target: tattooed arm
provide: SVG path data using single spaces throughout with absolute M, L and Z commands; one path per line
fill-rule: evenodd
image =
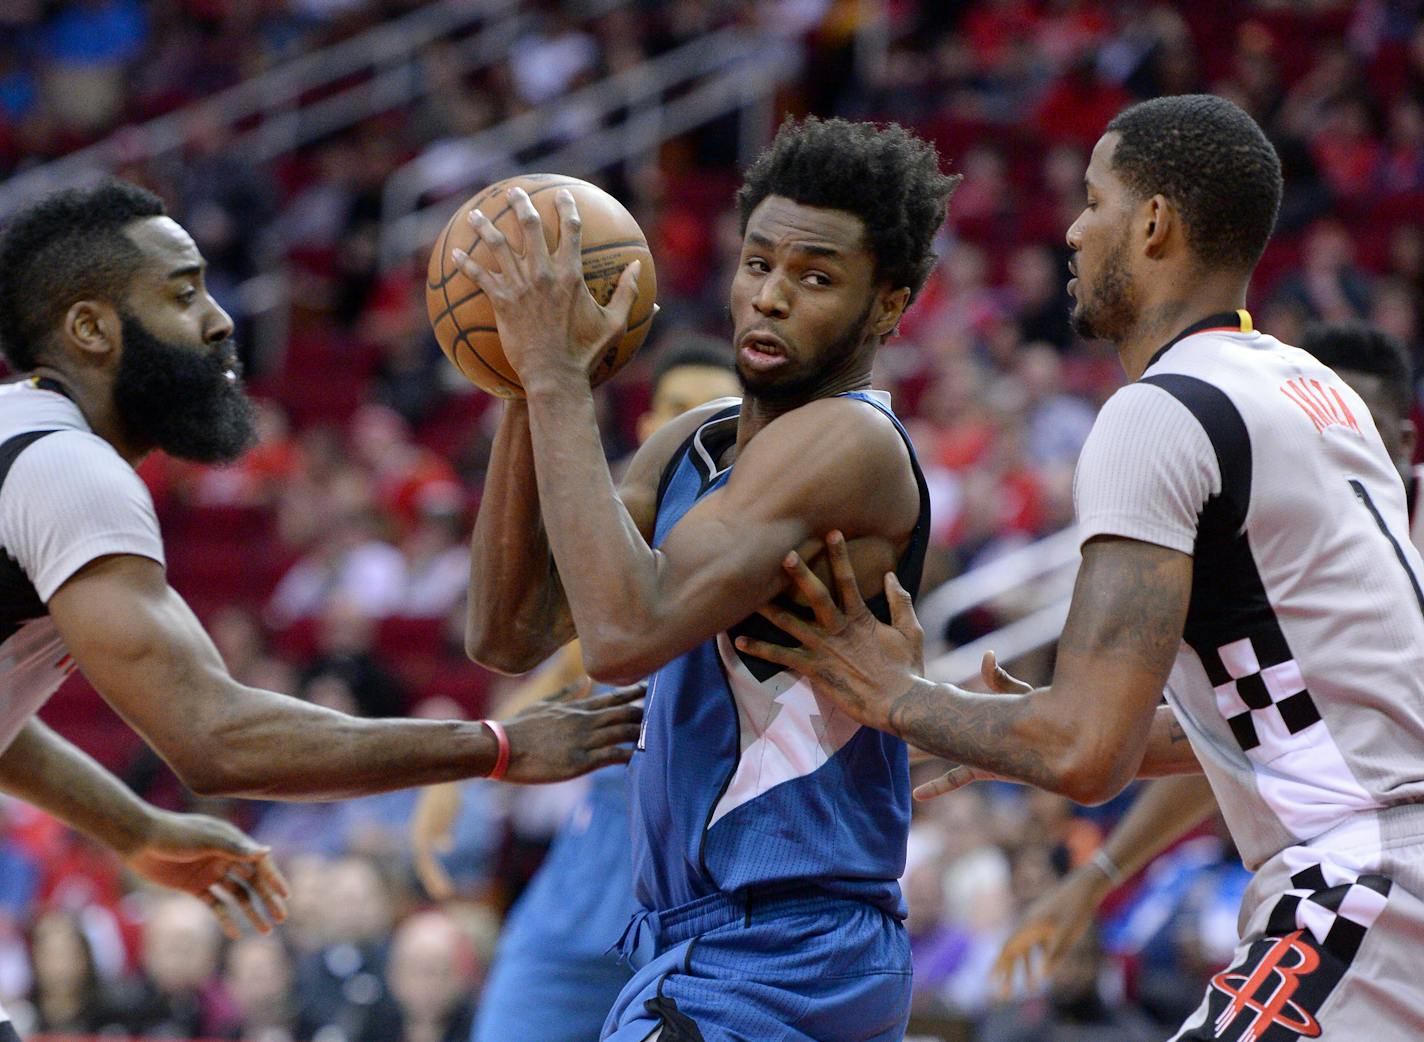
M 1163 686 L 1179 645 L 1191 588 L 1191 556 L 1138 540 L 1099 536 L 1087 542 L 1059 649 L 1053 684 L 1021 694 L 979 694 L 923 678 L 922 635 L 908 596 L 891 574 L 885 578 L 893 623 L 882 625 L 865 608 L 849 570 L 843 539 L 833 532 L 826 543 L 843 606 L 837 607 L 824 585 L 792 554 L 786 568 L 816 614 L 811 624 L 771 606 L 762 613 L 801 642 L 800 648 L 782 648 L 751 640 L 738 641 L 743 650 L 797 670 L 859 722 L 896 734 L 916 746 L 956 762 L 1009 777 L 1089 803 L 1103 802 L 1122 790 L 1143 763 Z
M 1201 766 L 1190 744 L 1185 731 L 1171 708 L 1164 705 L 1157 708 L 1149 734 L 1146 750 L 1136 776 L 1140 778 L 1156 778 L 1186 774 L 1201 774 Z

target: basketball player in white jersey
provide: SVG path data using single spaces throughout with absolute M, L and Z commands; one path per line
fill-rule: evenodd
M 1005 988 L 1022 973 L 1025 980 L 1052 973 L 1056 963 L 1091 922 L 1097 908 L 1119 883 L 1135 874 L 1218 809 L 1208 780 L 1199 774 L 1156 780 L 1146 787 L 1091 860 L 1076 868 L 1026 910 L 1018 927 L 1005 943 L 995 969 Z M 1413 396 L 1409 359 L 1403 346 L 1390 335 L 1360 324 L 1319 324 L 1306 329 L 1300 347 L 1333 370 L 1363 399 L 1407 488 L 1412 544 L 1424 554 L 1424 513 L 1417 494 L 1422 466 L 1411 463 L 1418 432 L 1410 415 Z
M 337 799 L 466 776 L 502 776 L 521 783 L 561 779 L 628 758 L 619 745 L 636 739 L 640 712 L 626 703 L 641 692 L 631 690 L 579 703 L 543 702 L 506 723 L 359 719 L 234 682 L 197 619 L 166 581 L 162 543 L 152 501 L 132 466 L 154 447 L 179 457 L 209 462 L 235 459 L 252 441 L 251 412 L 238 378 L 230 319 L 206 291 L 201 253 L 156 197 L 132 185 L 112 180 L 89 190 L 59 192 L 16 214 L 0 235 L 0 344 L 12 368 L 31 376 L 0 391 L 0 748 L 0 785 L 118 848 L 159 880 L 203 895 L 230 870 L 229 891 L 260 922 L 249 887 L 278 916 L 284 886 L 260 847 L 220 823 L 164 816 L 134 799 L 117 780 L 32 717 L 75 666 L 194 791 L 204 794 L 299 800 Z
M 794 555 L 787 568 L 817 611 L 814 625 L 772 608 L 767 615 L 803 642 L 793 650 L 746 641 L 744 649 L 800 671 L 857 718 L 954 761 L 1094 803 L 1109 798 L 1143 770 L 1188 770 L 1199 760 L 1253 879 L 1244 899 L 1234 963 L 1213 978 L 1200 1008 L 1173 1038 L 1279 1042 L 1295 1038 L 1408 1040 L 1420 1037 L 1424 997 L 1409 961 L 1424 939 L 1424 565 L 1410 541 L 1404 486 L 1364 402 L 1342 379 L 1306 353 L 1255 330 L 1243 307 L 1249 278 L 1271 232 L 1282 189 L 1278 157 L 1251 117 L 1223 98 L 1195 95 L 1150 100 L 1121 112 L 1095 147 L 1086 175 L 1088 205 L 1070 229 L 1075 325 L 1083 335 L 1112 341 L 1131 381 L 1105 404 L 1079 460 L 1074 490 L 1084 557 L 1049 687 L 1019 693 L 979 694 L 924 679 L 920 627 L 890 578 L 896 617 L 884 626 L 865 613 L 854 585 L 838 582 L 841 606 Z M 827 541 L 840 576 L 846 569 L 842 540 Z M 1173 759 L 1171 749 L 1189 744 L 1191 755 Z M 1172 742 L 1175 723 L 1189 742 Z

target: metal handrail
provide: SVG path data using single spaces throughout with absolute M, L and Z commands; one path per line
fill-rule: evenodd
M 1077 527 L 1070 527 L 1015 550 L 946 582 L 924 596 L 916 609 L 926 634 L 926 655 L 933 657 L 945 650 L 944 631 L 950 620 L 964 612 L 1022 590 L 1032 590 L 1031 599 L 1036 607 L 1060 594 L 1065 586 L 1070 587 L 1080 557 Z
M 582 135 L 533 159 L 527 152 L 548 136 L 548 113 L 533 109 L 460 142 L 458 147 L 470 160 L 463 184 L 454 184 L 431 171 L 427 154 L 408 161 L 387 179 L 382 202 L 381 263 L 388 268 L 403 263 L 413 250 L 426 248 L 450 214 L 448 201 L 420 203 L 429 193 L 439 190 L 443 199 L 472 190 L 522 169 L 547 168 L 570 174 L 586 173 L 647 152 L 666 139 L 769 96 L 776 86 L 799 72 L 802 52 L 784 41 L 759 36 L 731 26 L 692 41 L 654 59 L 587 86 L 563 98 L 560 103 L 589 116 Z M 625 108 L 631 115 L 615 128 L 603 125 L 602 118 Z M 676 88 L 687 92 L 665 102 L 663 96 Z
M 123 127 L 99 142 L 16 175 L 0 185 L 0 218 L 54 188 L 87 182 L 122 164 L 152 161 L 183 148 L 201 127 L 235 128 L 257 119 L 258 126 L 240 131 L 228 147 L 254 161 L 269 159 L 360 121 L 421 97 L 427 88 L 413 66 L 423 47 L 484 21 L 490 23 L 455 48 L 457 71 L 463 75 L 497 62 L 536 16 L 519 0 L 434 0 L 405 15 L 341 42 L 294 59 L 197 102 L 134 126 Z M 581 0 L 572 6 L 575 17 L 586 20 L 626 5 L 633 0 Z M 304 100 L 308 95 L 367 71 L 371 76 L 316 100 Z

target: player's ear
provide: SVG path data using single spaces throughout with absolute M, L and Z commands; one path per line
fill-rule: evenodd
M 62 328 L 63 339 L 93 360 L 97 360 L 120 346 L 122 338 L 120 321 L 116 310 L 111 304 L 90 299 L 77 301 L 65 313 Z
M 894 331 L 908 303 L 910 295 L 910 287 L 900 287 L 892 290 L 882 290 L 878 296 L 878 302 L 872 328 L 874 335 L 883 338 Z
M 1140 218 L 1143 238 L 1143 248 L 1148 257 L 1155 259 L 1160 258 L 1171 234 L 1180 219 L 1175 208 L 1165 196 L 1159 193 L 1146 200 L 1143 204 Z

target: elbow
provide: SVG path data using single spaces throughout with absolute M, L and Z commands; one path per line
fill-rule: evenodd
M 612 685 L 622 685 L 631 684 L 646 678 L 663 663 L 650 657 L 644 649 L 626 635 L 599 634 L 587 638 L 581 637 L 581 648 L 586 672 L 596 682 Z
M 493 633 L 488 627 L 478 625 L 472 619 L 467 625 L 465 639 L 465 653 L 470 660 L 484 668 L 505 675 L 512 676 L 526 673 L 538 666 L 546 656 L 530 651 L 506 634 Z
M 1122 791 L 1131 779 L 1132 771 L 1128 769 L 1124 770 L 1112 756 L 1086 755 L 1080 752 L 1067 757 L 1057 770 L 1055 788 L 1058 793 L 1080 804 L 1094 806 L 1108 802 Z
M 174 766 L 175 772 L 184 786 L 198 796 L 209 798 L 240 797 L 248 794 L 247 787 L 230 766 L 224 763 L 222 755 L 202 758 L 192 763 Z

